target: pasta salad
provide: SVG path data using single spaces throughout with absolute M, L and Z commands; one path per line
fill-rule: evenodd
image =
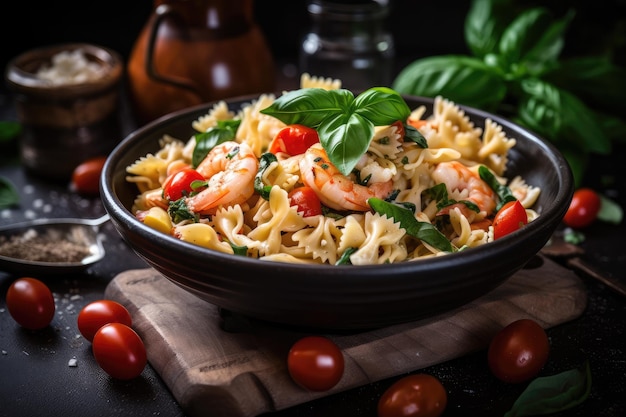
M 190 138 L 163 137 L 154 153 L 143 156 L 127 167 L 127 179 L 139 189 L 131 211 L 141 222 L 176 238 L 220 252 L 278 262 L 364 265 L 412 261 L 470 249 L 493 241 L 502 209 L 515 204 L 519 210 L 507 227 L 515 230 L 539 216 L 532 208 L 541 191 L 520 177 L 506 178 L 507 155 L 515 143 L 498 124 L 486 118 L 484 129 L 475 126 L 458 105 L 440 96 L 434 99 L 432 113 L 427 116 L 425 106 L 410 109 L 400 95 L 388 88 L 375 87 L 356 96 L 341 87 L 340 81 L 302 75 L 301 88 L 278 95 L 264 94 L 233 112 L 224 100 L 217 103 L 203 116 L 193 121 L 189 129 L 194 132 Z

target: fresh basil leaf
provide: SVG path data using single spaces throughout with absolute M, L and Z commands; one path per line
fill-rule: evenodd
M 490 170 L 486 166 L 481 165 L 478 169 L 479 175 L 482 180 L 486 182 L 489 186 L 497 195 L 499 200 L 496 206 L 496 212 L 500 210 L 506 203 L 511 201 L 515 201 L 516 199 L 513 195 L 509 187 L 505 185 L 500 183 Z
M 611 142 L 593 118 L 593 112 L 582 102 L 573 95 L 539 79 L 534 78 L 524 80 L 519 84 L 525 96 L 520 100 L 518 114 L 524 125 L 553 141 L 558 145 L 559 141 L 573 142 L 575 146 L 588 152 L 596 152 L 602 154 L 608 153 L 611 148 Z
M 495 109 L 503 99 L 507 91 L 506 83 L 503 75 L 479 59 L 460 55 L 426 57 L 414 61 L 402 69 L 392 83 L 393 89 L 402 94 L 430 97 L 442 96 L 457 103 L 484 109 Z
M 358 249 L 359 248 L 352 247 L 348 247 L 343 253 L 340 258 L 336 261 L 335 265 L 351 265 L 351 263 L 350 256 L 355 253 Z
M 406 123 L 403 123 L 405 132 L 405 136 L 404 139 L 407 140 L 407 139 L 415 143 L 422 148 L 427 149 L 428 145 L 427 141 L 424 136 L 420 133 L 418 129 Z
M 623 92 L 626 91 L 626 69 L 614 65 L 605 57 L 584 56 L 560 61 L 558 65 L 542 75 L 543 80 L 574 94 L 594 109 L 618 116 L 622 116 L 626 111 L 626 105 Z
M 339 113 L 345 113 L 350 112 L 354 99 L 354 95 L 348 90 L 343 89 L 335 90 L 327 90 L 319 88 L 307 88 L 290 91 L 277 98 L 271 105 L 259 112 L 276 118 L 287 124 L 301 124 L 313 128 L 317 128 L 327 117 L 331 117 Z
M 447 189 L 446 185 L 443 183 L 439 183 L 423 191 L 425 194 L 432 199 L 437 202 L 444 202 L 445 205 L 449 201 Z M 439 203 L 438 206 L 439 209 Z
M 18 136 L 22 130 L 22 126 L 20 123 L 12 121 L 0 121 L 0 143 L 7 143 Z
M 591 373 L 589 364 L 587 361 L 582 368 L 569 370 L 549 377 L 539 377 L 530 382 L 530 383 L 513 405 L 512 409 L 505 414 L 505 417 L 518 417 L 551 414 L 572 408 L 586 400 L 589 395 L 591 388 Z
M 510 75 L 517 77 L 523 76 L 527 73 L 531 75 L 537 75 L 553 66 L 557 61 L 564 44 L 564 32 L 573 17 L 573 13 L 568 13 L 563 19 L 554 21 L 548 10 L 542 7 L 537 7 L 523 12 L 508 26 L 502 35 L 499 46 L 500 56 L 504 58 Z
M 357 96 L 355 100 L 355 113 L 370 121 L 374 126 L 383 126 L 390 125 L 398 120 L 405 121 L 412 112 L 402 97 L 395 91 L 386 87 L 375 87 L 367 90 Z
M 447 252 L 453 252 L 454 248 L 448 239 L 430 223 L 417 221 L 412 211 L 392 203 L 390 203 L 378 198 L 369 198 L 368 203 L 373 210 L 382 215 L 386 215 L 389 218 L 393 218 L 395 222 L 400 222 L 400 226 L 405 229 L 407 234 L 424 242 L 440 250 Z
M 217 122 L 217 126 L 210 128 L 205 132 L 199 133 L 195 135 L 196 144 L 192 156 L 192 166 L 195 168 L 201 163 L 209 152 L 216 146 L 222 143 L 233 140 L 236 136 L 236 132 L 241 122 L 240 120 L 223 120 Z
M 199 216 L 188 208 L 185 201 L 185 198 L 181 198 L 175 201 L 170 201 L 168 207 L 168 213 L 174 223 L 178 223 L 185 220 L 192 220 L 194 223 L 199 221 Z
M 263 182 L 263 176 L 270 164 L 277 161 L 277 159 L 275 155 L 269 152 L 268 152 L 261 155 L 259 162 L 259 167 L 254 180 L 254 188 L 256 192 L 260 194 L 262 198 L 269 201 L 269 197 L 272 186 L 270 185 L 265 185 Z
M 602 221 L 614 224 L 620 224 L 623 218 L 623 210 L 619 204 L 614 201 L 603 195 L 600 195 L 601 201 L 601 205 L 600 210 L 597 215 L 597 218 Z
M 399 120 L 405 121 L 411 111 L 398 93 L 386 87 L 374 87 L 362 93 L 355 99 L 353 94 L 347 90 L 327 90 L 319 88 L 311 88 L 290 91 L 278 98 L 269 106 L 260 112 L 275 117 L 287 124 L 301 124 L 317 129 L 321 144 L 326 151 L 330 161 L 345 175 L 350 174 L 355 165 L 368 148 L 376 125 L 389 125 Z
M 240 246 L 236 245 L 231 242 L 229 242 L 230 245 L 235 255 L 243 256 L 247 256 L 248 248 L 247 246 Z
M 472 52 L 476 57 L 482 58 L 491 53 L 497 52 L 496 47 L 504 29 L 514 13 L 509 0 L 473 0 L 465 19 L 464 28 L 465 41 Z
M 20 198 L 18 193 L 15 187 L 12 182 L 8 179 L 0 176 L 0 208 L 5 208 L 19 205 Z
M 331 118 L 325 120 L 323 124 L 319 126 L 318 131 L 320 142 L 326 151 L 330 161 L 336 167 L 345 175 L 351 173 L 361 157 L 367 150 L 374 133 L 374 126 L 369 120 L 358 114 L 338 114 Z

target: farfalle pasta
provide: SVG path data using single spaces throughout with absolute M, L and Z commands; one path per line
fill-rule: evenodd
M 359 130 L 361 121 L 369 137 L 355 141 L 366 146 L 361 153 L 343 155 L 349 172 L 337 162 L 338 147 L 357 147 L 336 140 L 328 126 L 340 131 L 343 127 L 339 122 L 316 125 L 320 141 L 296 152 L 273 146 L 281 131 L 294 126 L 264 110 L 278 107 L 280 97 L 265 93 L 233 113 L 222 100 L 191 124 L 189 138 L 162 137 L 159 149 L 127 166 L 127 180 L 137 185 L 138 193 L 132 209 L 138 219 L 179 239 L 217 251 L 277 262 L 366 265 L 412 261 L 473 248 L 494 241 L 494 216 L 505 202 L 514 200 L 522 204 L 528 222 L 539 216 L 532 208 L 541 191 L 520 177 L 506 178 L 507 154 L 516 144 L 496 122 L 486 119 L 484 128 L 475 126 L 460 107 L 442 97 L 435 97 L 431 116 L 423 105 L 406 113 L 404 120 L 368 128 L 368 120 L 381 120 L 377 114 L 365 111 L 352 115 L 350 128 Z M 345 98 L 340 81 L 317 78 L 303 74 L 300 91 L 313 90 L 336 91 L 339 102 Z M 189 182 L 180 199 L 167 199 L 166 188 L 171 187 L 175 177 L 190 171 L 200 173 L 201 180 Z M 309 109 L 312 115 L 302 114 L 302 120 L 315 120 L 315 109 Z M 318 203 L 320 210 L 307 211 L 312 201 Z

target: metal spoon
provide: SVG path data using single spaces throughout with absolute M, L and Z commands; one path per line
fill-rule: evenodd
M 53 274 L 78 272 L 101 260 L 105 255 L 105 251 L 98 233 L 100 226 L 109 220 L 109 215 L 107 214 L 96 219 L 59 218 L 53 219 L 38 219 L 11 225 L 0 226 L 0 243 L 12 239 L 19 239 L 18 247 L 34 249 L 37 237 L 44 237 L 58 241 L 60 245 L 64 243 L 73 245 L 85 252 L 79 260 L 55 261 L 33 260 L 27 256 L 21 257 L 0 252 L 0 271 L 12 272 L 23 275 L 28 274 Z

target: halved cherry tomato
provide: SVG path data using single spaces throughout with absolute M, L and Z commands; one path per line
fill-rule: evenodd
M 594 190 L 587 188 L 580 188 L 574 192 L 570 205 L 562 221 L 568 226 L 574 228 L 583 228 L 588 226 L 593 223 L 596 219 L 601 207 L 601 200 L 599 196 Z
M 526 211 L 518 199 L 507 203 L 498 211 L 493 221 L 494 235 L 494 240 L 496 240 L 519 229 L 528 223 L 528 219 Z
M 128 380 L 137 377 L 141 374 L 147 363 L 147 355 L 144 343 L 138 334 L 130 327 L 121 323 L 109 323 L 101 327 L 96 333 L 93 338 L 92 349 L 95 359 L 99 366 L 108 374 L 114 378 L 124 380 Z
M 491 340 L 488 351 L 488 365 L 492 373 L 500 380 L 511 383 L 518 383 L 527 381 L 536 376 L 547 361 L 550 349 L 549 341 L 545 331 L 536 321 L 529 319 L 520 319 L 511 323 L 499 331 Z
M 163 196 L 170 201 L 175 201 L 184 196 L 188 196 L 191 192 L 200 190 L 201 188 L 197 190 L 192 189 L 191 184 L 195 181 L 205 181 L 205 177 L 193 168 L 186 168 L 182 170 L 171 174 L 166 180 L 163 187 Z
M 99 183 L 102 170 L 106 160 L 106 156 L 101 156 L 86 160 L 80 164 L 73 170 L 71 182 L 71 188 L 80 194 L 89 195 L 99 195 Z
M 378 404 L 378 417 L 437 417 L 441 415 L 447 406 L 447 393 L 440 380 L 433 376 L 428 374 L 416 374 L 404 377 L 398 380 L 387 389 L 380 398 Z
M 301 186 L 303 187 L 298 187 L 289 192 L 288 196 L 290 201 L 291 206 L 298 205 L 297 211 L 304 217 L 314 216 L 322 213 L 322 206 L 319 198 L 313 189 L 307 186 Z
M 293 124 L 285 127 L 278 132 L 271 143 L 268 151 L 274 154 L 281 152 L 287 153 L 291 156 L 302 154 L 312 145 L 319 142 L 319 137 L 316 130 L 303 125 Z
M 128 310 L 122 305 L 112 300 L 103 299 L 92 302 L 83 307 L 79 313 L 77 321 L 78 328 L 80 332 L 88 341 L 92 342 L 95 334 L 103 325 L 114 322 L 122 323 L 130 327 L 132 324 L 132 319 Z
M 289 374 L 296 383 L 305 388 L 314 391 L 325 391 L 330 389 L 336 385 L 342 378 L 344 370 L 344 358 L 342 352 L 334 342 L 327 338 L 320 336 L 306 336 L 297 341 L 291 348 L 288 354 L 288 362 L 287 360 Z
M 6 302 L 7 308 L 10 314 L 17 323 L 23 327 L 32 330 L 39 330 L 49 325 L 54 317 L 55 309 L 55 304 L 53 296 L 47 285 L 41 281 L 37 279 L 29 277 L 24 277 L 18 279 L 12 283 L 7 292 L 6 297 Z

